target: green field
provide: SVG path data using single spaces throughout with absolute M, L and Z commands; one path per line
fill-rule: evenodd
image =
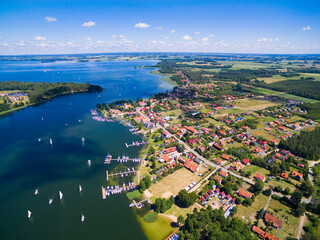
M 274 95 L 285 98 L 285 99 L 290 100 L 300 101 L 314 103 L 319 101 L 314 99 L 310 99 L 294 95 L 288 94 L 286 93 L 273 90 L 261 88 L 255 88 L 250 91 L 266 95 Z
M 138 217 L 143 230 L 146 236 L 149 240 L 162 240 L 169 236 L 171 232 L 173 232 L 174 229 L 170 226 L 171 220 L 166 218 L 162 216 L 158 216 L 157 220 L 153 222 L 150 223 L 145 221 L 143 218 L 139 217 Z

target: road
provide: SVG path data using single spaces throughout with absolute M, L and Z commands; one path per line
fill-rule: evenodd
M 220 168 L 224 171 L 236 177 L 241 179 L 246 182 L 252 185 L 256 184 L 255 183 L 254 181 L 250 179 L 239 175 L 231 171 L 230 172 L 227 168 L 216 164 L 205 158 L 199 154 L 191 148 L 184 142 L 180 139 L 174 135 L 172 134 L 166 129 L 162 126 L 158 124 L 156 124 L 156 127 L 161 129 L 164 131 L 168 132 L 170 137 L 172 137 L 177 140 L 176 141 L 184 146 L 187 151 L 192 153 L 206 164 L 213 167 L 217 169 Z M 137 112 L 150 121 L 149 117 L 147 116 L 138 109 L 137 108 Z

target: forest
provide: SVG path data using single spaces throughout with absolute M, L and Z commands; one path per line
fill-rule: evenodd
M 62 83 L 58 82 L 56 83 L 52 83 L 36 82 L 38 83 L 30 82 L 5 81 L 7 82 L 0 82 L 0 91 L 9 90 L 19 90 L 27 92 L 30 99 L 30 103 L 37 103 L 58 95 L 63 94 L 75 92 L 87 92 L 100 91 L 103 89 L 99 86 L 93 85 L 87 83 L 83 83 L 79 84 L 70 82 L 68 83 Z
M 307 112 L 307 114 L 303 114 L 302 116 L 309 119 L 315 120 L 319 120 L 320 118 L 320 102 L 318 103 L 305 103 L 299 107 L 303 110 L 306 110 Z
M 301 78 L 300 80 L 290 80 L 280 81 L 268 84 L 267 84 L 263 82 L 255 82 L 254 85 L 260 87 L 266 88 L 274 90 L 281 91 L 291 94 L 300 96 L 313 99 L 317 99 L 320 100 L 320 82 Z
M 244 240 L 256 239 L 252 234 L 248 226 L 248 224 L 237 218 L 225 218 L 224 214 L 222 209 L 218 209 L 212 210 L 211 205 L 208 208 L 198 211 L 195 209 L 193 213 L 187 215 L 185 222 L 185 226 L 181 230 L 179 234 L 181 240 L 190 239 L 229 240 L 233 239 Z
M 303 132 L 299 135 L 294 136 L 286 140 L 281 140 L 279 144 L 279 148 L 288 150 L 292 152 L 294 154 L 307 159 L 310 160 L 315 160 L 320 158 L 320 128 L 316 128 L 314 131 L 308 132 Z

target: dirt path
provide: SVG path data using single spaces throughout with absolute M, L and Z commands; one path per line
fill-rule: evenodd
M 302 234 L 303 227 L 306 219 L 306 213 L 304 213 L 304 215 L 300 217 L 300 221 L 298 229 L 297 238 L 297 239 L 301 239 L 300 238 Z

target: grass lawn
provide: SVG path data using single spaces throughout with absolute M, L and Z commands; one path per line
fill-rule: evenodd
M 265 177 L 265 178 L 269 175 L 270 171 L 268 170 L 255 165 L 251 165 L 249 166 L 244 168 L 243 170 L 247 172 L 247 171 L 251 171 L 251 173 L 250 177 L 254 177 L 257 174 L 259 174 Z
M 127 198 L 130 200 L 137 199 L 139 199 L 144 195 L 142 194 L 137 190 L 134 191 L 126 193 Z
M 238 100 L 234 103 L 237 108 L 243 112 L 250 111 L 254 111 L 264 109 L 268 107 L 273 106 L 279 105 L 278 103 L 260 99 L 244 99 L 242 100 Z
M 226 125 L 222 122 L 220 122 L 208 117 L 209 118 L 206 118 L 204 119 L 211 123 L 215 125 L 216 126 Z
M 272 178 L 268 183 L 268 184 L 274 186 L 272 187 L 279 186 L 283 189 L 287 188 L 288 187 L 290 188 L 292 192 L 295 190 L 295 186 L 287 182 L 282 179 L 281 178 L 278 182 L 276 179 Z M 290 181 L 292 180 L 291 178 Z
M 283 224 L 281 229 L 276 229 L 272 228 L 271 233 L 275 235 L 277 237 L 281 239 L 285 239 L 289 236 L 294 237 L 296 237 L 298 230 L 299 218 L 296 217 L 291 214 L 291 209 L 286 206 L 280 203 L 279 201 L 272 199 L 267 210 L 271 213 L 276 217 L 282 220 Z
M 166 218 L 162 216 L 158 216 L 157 220 L 153 222 L 150 223 L 145 221 L 142 217 L 138 217 L 139 221 L 146 236 L 149 240 L 162 240 L 169 236 L 172 231 L 175 230 L 170 226 L 171 220 Z
M 260 121 L 265 122 L 272 122 L 276 120 L 276 118 L 269 116 L 265 117 L 260 119 L 262 120 Z
M 195 173 L 193 173 L 190 171 L 184 168 L 180 169 L 176 171 L 172 174 L 170 174 L 162 179 L 157 183 L 153 184 L 148 190 L 154 197 L 168 198 L 172 195 L 177 195 L 180 190 L 183 189 L 193 182 L 198 182 L 201 178 L 198 174 L 199 172 L 203 173 L 207 170 L 203 167 L 200 167 L 200 171 Z
M 187 208 L 181 208 L 174 204 L 172 208 L 165 213 L 168 214 L 173 215 L 177 217 L 180 215 L 184 216 L 185 218 L 187 214 L 188 213 L 192 213 L 195 207 L 196 208 L 199 210 L 200 208 L 198 204 L 194 204 L 191 206 Z
M 263 208 L 264 208 L 268 200 L 268 197 L 262 194 L 259 194 L 255 199 L 254 203 L 251 206 L 247 207 L 244 206 L 239 204 L 237 213 L 235 216 L 239 218 L 245 217 L 245 219 L 252 222 L 255 221 L 255 217 L 257 212 L 258 211 Z
M 296 122 L 300 121 L 298 122 L 304 122 L 306 119 L 299 116 L 293 115 L 295 116 L 293 116 L 288 119 L 286 119 L 286 122 L 291 123 Z
M 273 139 L 278 140 L 276 141 L 280 141 L 280 139 L 276 137 L 269 134 L 266 130 L 262 129 L 258 130 L 257 130 L 251 133 L 251 135 L 256 136 L 254 137 L 259 137 L 259 136 L 263 137 L 268 140 Z M 279 135 L 281 134 L 276 133 Z

